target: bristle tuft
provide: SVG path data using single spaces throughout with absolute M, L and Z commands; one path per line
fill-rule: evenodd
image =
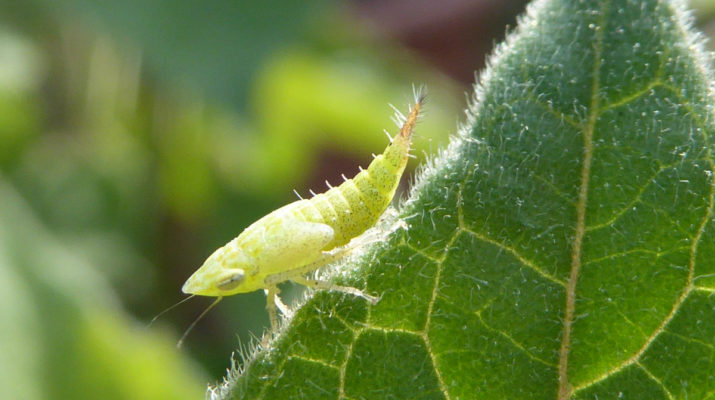
M 416 87 L 413 83 L 413 97 L 415 104 L 420 104 L 420 105 L 424 104 L 427 96 L 427 90 L 425 86 L 423 84 Z

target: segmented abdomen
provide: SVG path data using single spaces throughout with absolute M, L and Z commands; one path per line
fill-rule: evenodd
M 296 218 L 308 221 L 325 223 L 335 230 L 334 240 L 323 249 L 328 250 L 345 244 L 374 225 L 391 202 L 407 162 L 412 132 L 420 111 L 423 97 L 419 97 L 409 114 L 405 119 L 400 132 L 382 154 L 376 156 L 367 169 L 363 170 L 352 179 L 347 180 L 342 184 L 308 200 L 296 202 L 292 211 Z

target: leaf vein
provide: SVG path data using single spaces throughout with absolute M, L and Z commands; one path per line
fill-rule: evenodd
M 693 289 L 697 291 L 702 291 L 712 293 L 710 294 L 715 294 L 715 288 L 712 288 L 700 286 L 694 286 Z
M 609 227 L 629 211 L 631 211 L 636 204 L 640 202 L 645 191 L 656 179 L 659 174 L 668 169 L 673 168 L 676 164 L 671 164 L 667 165 L 660 165 L 659 167 L 639 190 L 631 201 L 626 205 L 614 213 L 610 219 L 601 223 L 584 227 L 586 232 L 600 229 L 605 227 Z
M 571 271 L 566 289 L 565 302 L 565 310 L 563 324 L 563 333 L 559 353 L 558 400 L 568 400 L 572 394 L 572 389 L 568 376 L 568 356 L 571 344 L 571 326 L 574 319 L 575 307 L 576 285 L 579 277 L 581 266 L 581 253 L 582 241 L 585 234 L 585 220 L 591 164 L 593 153 L 593 133 L 599 113 L 600 100 L 599 96 L 600 84 L 601 56 L 603 49 L 603 39 L 605 27 L 605 16 L 609 7 L 609 3 L 607 0 L 602 7 L 596 33 L 596 40 L 594 46 L 594 59 L 592 71 L 592 79 L 591 98 L 587 123 L 582 130 L 583 136 L 583 162 L 581 172 L 581 182 L 576 210 L 576 223 L 572 249 L 571 266 Z
M 690 337 L 670 331 L 666 329 L 666 330 L 663 332 L 669 335 L 673 336 L 683 341 L 700 345 L 710 349 L 711 352 L 715 351 L 715 346 L 709 343 Z
M 332 369 L 339 370 L 339 366 L 332 365 L 321 360 L 315 359 L 310 358 L 294 354 L 290 355 L 288 355 L 288 359 L 294 359 L 310 363 L 318 364 Z
M 640 362 L 636 361 L 635 364 L 653 381 L 658 384 L 661 389 L 668 398 L 670 400 L 674 400 L 675 398 L 674 397 L 660 379 L 659 379 L 650 371 L 643 365 Z
M 484 242 L 495 246 L 506 251 L 516 258 L 520 262 L 527 267 L 540 275 L 550 281 L 557 284 L 562 287 L 566 287 L 566 282 L 545 271 L 544 269 L 522 255 L 513 248 L 481 234 L 466 227 L 461 229 L 466 233 L 467 233 Z
M 550 367 L 557 368 L 558 366 L 557 364 L 546 361 L 535 355 L 525 348 L 524 345 L 519 342 L 507 333 L 498 329 L 492 327 L 485 322 L 480 312 L 475 313 L 475 314 L 480 322 L 484 327 L 490 331 L 498 334 L 503 337 L 528 357 L 540 363 Z
M 648 83 L 645 87 L 631 94 L 627 95 L 620 99 L 611 102 L 602 106 L 601 111 L 605 111 L 625 105 L 635 100 L 659 86 L 665 86 L 658 76 L 655 79 Z
M 533 103 L 539 106 L 551 114 L 558 119 L 562 121 L 567 123 L 573 127 L 580 128 L 581 124 L 568 115 L 560 111 L 556 110 L 548 104 L 544 104 L 542 101 L 532 94 L 523 99 Z
M 573 206 L 576 206 L 576 202 L 572 199 L 568 197 L 568 195 L 559 189 L 556 185 L 540 175 L 532 172 L 531 176 L 545 184 L 559 197 L 565 201 Z
M 346 367 L 349 361 L 353 351 L 355 343 L 360 335 L 364 330 L 363 329 L 353 331 L 353 335 L 352 340 L 346 348 L 345 355 L 345 359 L 339 368 L 339 376 L 338 399 L 343 400 L 348 398 L 345 391 Z
M 690 256 L 686 283 L 680 295 L 673 304 L 671 310 L 661 323 L 653 332 L 640 349 L 632 356 L 614 368 L 593 380 L 582 385 L 574 389 L 573 393 L 580 391 L 606 379 L 626 367 L 638 362 L 640 358 L 650 347 L 653 342 L 664 332 L 666 332 L 666 327 L 673 318 L 688 296 L 695 291 L 694 280 L 694 273 L 697 253 L 697 249 L 706 227 L 713 213 L 713 208 L 715 201 L 715 185 L 711 179 L 710 184 L 709 203 L 690 248 Z M 712 169 L 713 164 L 710 155 L 710 150 L 708 146 L 706 158 Z
M 427 352 L 430 356 L 435 372 L 436 377 L 441 391 L 447 400 L 449 400 L 450 396 L 438 365 L 438 361 L 434 354 L 429 337 L 429 327 L 431 322 L 431 318 L 439 287 L 443 266 L 443 262 L 447 256 L 447 252 L 460 235 L 458 230 L 449 240 L 447 246 L 444 247 L 448 250 L 443 255 L 442 259 L 436 262 L 437 269 L 429 302 L 427 312 L 425 324 L 423 331 L 422 338 L 425 344 Z M 461 191 L 460 189 L 459 197 L 461 198 Z

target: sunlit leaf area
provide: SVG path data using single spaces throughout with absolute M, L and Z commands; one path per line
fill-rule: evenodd
M 596 117 L 618 113 L 618 106 L 651 107 L 604 90 L 602 107 L 578 109 L 560 88 L 579 86 L 564 76 L 581 76 L 574 59 L 550 51 L 564 44 L 565 36 L 529 35 L 529 26 L 517 25 L 527 6 L 523 0 L 428 1 L 158 1 L 2 0 L 0 12 L 0 399 L 199 399 L 231 378 L 221 394 L 228 398 L 531 398 L 571 398 L 595 398 L 610 391 L 606 373 L 648 333 L 640 332 L 613 345 L 600 324 L 574 323 L 573 337 L 589 343 L 573 351 L 568 383 L 559 383 L 560 322 L 573 319 L 560 296 L 572 295 L 595 316 L 607 306 L 569 293 L 569 267 L 560 253 L 539 252 L 550 238 L 568 253 L 570 227 L 555 223 L 542 237 L 514 222 L 514 203 L 520 202 L 534 226 L 546 225 L 554 214 L 575 224 L 580 186 L 571 182 L 567 166 L 582 167 L 565 135 L 603 129 Z M 409 227 L 360 257 L 359 268 L 365 275 L 343 279 L 377 289 L 384 298 L 375 310 L 354 299 L 323 291 L 311 299 L 270 349 L 244 362 L 270 325 L 263 291 L 228 297 L 202 319 L 178 349 L 178 339 L 213 299 L 196 297 L 148 323 L 163 310 L 185 298 L 180 287 L 211 253 L 260 217 L 285 204 L 354 175 L 389 143 L 384 131 L 397 132 L 390 104 L 405 113 L 413 99 L 413 86 L 426 86 L 428 99 L 414 135 L 412 155 L 395 202 Z M 643 171 L 695 182 L 702 191 L 685 200 L 702 220 L 707 185 L 696 172 L 705 155 L 681 166 L 677 155 L 667 154 L 650 164 L 629 147 L 624 154 L 635 162 L 623 172 L 624 181 Z M 591 207 L 580 224 L 585 241 L 612 226 L 618 209 L 640 193 L 612 191 L 596 170 L 593 197 L 616 198 L 608 208 Z M 501 61 L 494 58 L 482 94 L 483 106 L 474 105 L 474 86 L 496 46 L 512 33 L 516 37 Z M 709 0 L 691 2 L 696 29 L 715 37 L 715 5 Z M 519 124 L 545 130 L 556 139 L 548 149 L 514 136 Z M 683 214 L 665 222 L 690 239 L 713 235 Z M 657 320 L 640 321 L 627 312 L 602 314 L 641 327 L 669 321 L 664 300 Z M 695 320 L 708 312 L 703 296 L 683 297 Z M 522 345 L 520 357 L 497 365 L 489 364 L 491 351 L 504 353 Z M 447 379 L 468 370 L 467 365 L 487 372 L 479 383 Z M 529 79 L 551 60 L 563 60 L 559 77 L 542 72 L 543 82 Z M 290 283 L 281 286 L 284 302 L 304 301 L 303 289 Z M 644 75 L 674 90 L 692 89 L 645 68 Z M 695 259 L 685 238 L 662 254 Z M 553 157 L 560 170 L 538 176 L 539 157 Z M 533 162 L 528 186 L 521 186 L 520 164 Z M 580 24 L 579 12 L 558 14 L 562 23 Z M 542 108 L 520 103 L 524 87 Z M 667 375 L 662 387 L 673 388 L 685 378 Z M 519 336 L 487 339 L 520 325 Z M 675 399 L 694 392 L 715 398 L 712 391 L 668 392 Z M 613 42 L 603 41 L 611 55 L 626 54 Z M 430 337 L 430 320 L 449 333 Z M 443 271 L 449 286 L 439 293 L 435 285 Z M 508 317 L 515 310 L 531 317 L 518 323 Z M 697 122 L 698 108 L 678 111 Z M 480 363 L 465 363 L 464 345 Z M 496 265 L 515 267 L 513 274 L 489 269 Z M 673 98 L 663 93 L 652 102 L 668 102 Z M 586 254 L 590 263 L 603 262 L 597 254 Z M 675 293 L 666 275 L 659 284 Z M 553 298 L 538 295 L 538 288 L 548 288 Z M 445 354 L 425 349 L 425 339 Z M 663 64 L 685 74 L 676 61 Z M 414 188 L 415 171 L 424 179 Z M 503 278 L 502 287 L 485 283 Z M 629 77 L 627 68 L 613 70 Z

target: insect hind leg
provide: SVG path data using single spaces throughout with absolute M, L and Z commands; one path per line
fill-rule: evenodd
M 353 287 L 343 286 L 338 285 L 325 281 L 308 279 L 301 276 L 290 277 L 290 280 L 301 285 L 312 288 L 336 291 L 360 297 L 368 301 L 374 305 L 378 303 L 381 297 L 376 297 L 368 294 L 361 290 Z

